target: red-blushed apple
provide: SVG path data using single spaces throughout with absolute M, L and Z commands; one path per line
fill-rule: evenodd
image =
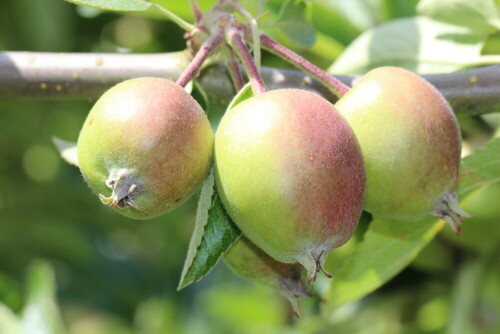
M 455 189 L 459 173 L 461 146 L 461 136 L 457 121 L 451 108 L 440 92 L 423 78 L 405 69 L 393 67 L 381 67 L 369 72 L 360 79 L 349 92 L 338 101 L 335 106 L 353 128 L 360 143 L 365 161 L 367 174 L 367 189 L 365 210 L 376 216 L 397 220 L 417 220 L 431 214 L 446 220 L 457 234 L 460 232 L 461 216 L 469 216 L 458 207 Z
M 215 158 L 216 184 L 223 203 L 230 216 L 246 237 L 276 260 L 285 263 L 300 262 L 307 271 L 309 281 L 314 280 L 317 272 L 322 269 L 327 254 L 331 249 L 341 246 L 351 237 L 357 225 L 364 201 L 365 185 L 365 170 L 360 147 L 352 130 L 346 120 L 337 112 L 332 104 L 317 94 L 305 90 L 293 89 L 284 89 L 266 92 L 250 98 L 238 104 L 223 116 L 215 137 Z

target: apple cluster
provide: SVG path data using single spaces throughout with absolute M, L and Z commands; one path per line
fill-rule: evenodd
M 416 74 L 400 68 L 384 67 L 369 72 L 346 94 L 334 106 L 319 96 L 303 90 L 277 90 L 258 95 L 241 103 L 223 117 L 215 138 L 215 159 L 218 190 L 227 210 L 246 237 L 275 260 L 273 276 L 269 274 L 269 259 L 260 257 L 249 261 L 238 242 L 239 254 L 226 253 L 226 262 L 239 275 L 255 281 L 254 273 L 250 274 L 248 267 L 259 268 L 267 264 L 260 272 L 270 286 L 277 286 L 288 296 L 301 297 L 301 290 L 294 294 L 282 286 L 283 280 L 291 281 L 298 276 L 284 273 L 280 262 L 300 264 L 307 273 L 307 281 L 314 280 L 318 271 L 323 269 L 326 254 L 332 249 L 343 245 L 351 236 L 356 228 L 362 209 L 382 218 L 412 223 L 432 214 L 446 220 L 458 235 L 462 218 L 468 214 L 459 209 L 455 190 L 460 166 L 461 136 L 457 121 L 448 103 L 433 86 Z
M 239 275 L 281 289 L 293 303 L 296 297 L 308 294 L 306 287 L 321 271 L 330 277 L 323 267 L 328 252 L 346 243 L 354 233 L 363 209 L 376 216 L 399 221 L 416 221 L 429 215 L 444 218 L 458 234 L 462 216 L 468 215 L 458 208 L 455 190 L 460 166 L 461 136 L 456 119 L 448 103 L 436 89 L 419 76 L 401 68 L 383 67 L 366 73 L 335 105 L 314 92 L 298 89 L 279 89 L 260 93 L 238 104 L 223 116 L 214 138 L 210 124 L 200 105 L 177 83 L 158 78 L 142 78 L 127 80 L 110 89 L 97 102 L 87 117 L 78 139 L 78 156 L 83 177 L 103 203 L 132 218 L 146 219 L 168 212 L 186 200 L 202 183 L 213 161 L 217 190 L 229 215 L 244 235 L 224 256 L 225 262 Z

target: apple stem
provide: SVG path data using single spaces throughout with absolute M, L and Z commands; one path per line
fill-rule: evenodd
M 176 83 L 183 87 L 184 87 L 196 76 L 204 62 L 213 51 L 216 48 L 223 42 L 223 29 L 219 29 L 214 33 L 204 42 L 182 74 L 181 74 Z
M 249 78 L 253 93 L 255 95 L 262 93 L 266 91 L 264 83 L 256 65 L 250 52 L 245 42 L 241 31 L 241 27 L 238 26 L 239 22 L 233 20 L 233 23 L 226 25 L 226 39 L 228 40 L 228 44 L 232 47 L 243 64 L 244 67 Z
M 244 81 L 238 65 L 238 62 L 235 55 L 233 50 L 229 49 L 230 54 L 226 62 L 231 78 L 235 87 L 236 91 L 238 91 L 242 89 L 244 85 Z
M 191 9 L 197 23 L 200 22 L 203 16 L 203 13 L 201 9 L 197 0 L 189 0 L 190 5 Z
M 346 94 L 350 89 L 350 87 L 344 84 L 334 77 L 286 47 L 275 41 L 265 34 L 261 33 L 260 37 L 260 41 L 263 48 L 280 57 L 319 80 L 321 82 L 339 98 Z

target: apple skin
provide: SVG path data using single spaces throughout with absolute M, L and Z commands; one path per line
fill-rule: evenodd
M 128 80 L 118 84 L 104 93 L 91 110 L 80 133 L 77 146 L 78 156 L 81 171 L 90 188 L 100 196 L 102 202 L 111 206 L 127 217 L 139 219 L 151 218 L 167 212 L 181 204 L 196 190 L 203 180 L 211 163 L 213 144 L 213 133 L 205 113 L 196 101 L 181 87 L 175 83 L 161 78 L 144 77 Z
M 382 67 L 369 72 L 360 79 L 346 95 L 339 99 L 335 106 L 351 125 L 360 143 L 365 161 L 367 177 L 367 188 L 365 210 L 379 217 L 397 220 L 418 220 L 430 214 L 445 218 L 458 233 L 460 225 L 460 216 L 467 216 L 457 207 L 455 189 L 459 172 L 461 149 L 461 135 L 455 115 L 445 99 L 436 88 L 419 76 L 404 69 L 393 67 Z
M 357 225 L 363 205 L 365 188 L 365 170 L 360 147 L 350 126 L 328 101 L 314 93 L 297 89 L 282 89 L 259 94 L 240 103 L 226 113 L 221 121 L 215 137 L 215 166 L 217 188 L 226 209 L 238 227 L 253 243 L 279 262 L 292 263 L 298 262 L 306 268 L 309 281 L 316 278 L 316 273 L 321 270 L 328 251 L 344 244 L 352 235 Z
M 237 275 L 247 280 L 277 289 L 283 296 L 289 300 L 296 316 L 299 317 L 298 304 L 298 298 L 302 296 L 312 296 L 305 288 L 303 280 L 305 277 L 305 270 L 300 264 L 296 263 L 291 264 L 278 262 L 256 246 L 247 238 L 242 235 L 223 256 L 224 263 Z

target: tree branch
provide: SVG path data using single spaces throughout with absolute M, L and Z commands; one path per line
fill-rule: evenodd
M 183 52 L 159 54 L 48 53 L 27 52 L 0 52 L 0 98 L 96 99 L 108 88 L 121 81 L 131 78 L 143 76 L 151 76 L 164 77 L 175 81 L 189 63 L 189 55 Z M 457 113 L 479 114 L 495 112 L 500 112 L 500 64 L 447 74 L 423 75 L 442 92 Z M 262 67 L 261 72 L 264 81 L 270 89 L 291 87 L 315 90 L 330 100 L 335 101 L 333 94 L 317 81 L 301 71 Z M 210 103 L 221 106 L 227 104 L 235 93 L 226 66 L 210 66 L 200 74 L 199 83 L 211 99 Z M 335 76 L 350 87 L 355 77 L 344 76 Z

